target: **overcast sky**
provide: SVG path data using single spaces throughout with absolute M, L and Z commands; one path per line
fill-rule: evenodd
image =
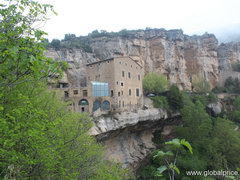
M 39 0 L 40 2 L 53 4 L 59 16 L 52 16 L 50 20 L 46 23 L 44 29 L 49 35 L 49 39 L 55 38 L 62 39 L 64 34 L 71 33 L 78 35 L 86 35 L 94 30 L 118 31 L 122 29 L 145 29 L 146 27 L 172 29 L 182 29 L 185 34 L 203 34 L 204 32 L 215 33 L 217 37 L 223 38 L 223 34 L 231 36 L 235 34 L 240 34 L 240 0 Z

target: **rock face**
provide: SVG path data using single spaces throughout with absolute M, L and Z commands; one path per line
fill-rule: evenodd
M 234 42 L 236 43 L 230 42 L 232 43 L 228 43 L 219 45 L 217 52 L 218 52 L 219 70 L 220 70 L 219 79 L 219 84 L 223 85 L 225 81 L 228 77 L 239 78 L 240 78 L 240 73 L 235 71 L 233 71 L 233 66 L 240 62 L 240 42 Z
M 191 82 L 197 79 L 194 77 L 200 77 L 200 79 L 208 81 L 213 86 L 215 86 L 218 79 L 217 40 L 214 35 L 209 34 L 205 34 L 201 36 L 188 36 L 183 34 L 182 30 L 173 30 L 167 31 L 163 29 L 153 29 L 149 30 L 141 30 L 129 33 L 127 37 L 119 36 L 110 37 L 104 36 L 91 39 L 89 44 L 93 50 L 93 53 L 87 53 L 80 49 L 71 49 L 73 50 L 62 49 L 54 52 L 51 48 L 46 55 L 59 59 L 67 60 L 71 65 L 71 66 L 67 73 L 72 86 L 76 86 L 81 85 L 80 81 L 84 84 L 85 73 L 84 66 L 87 63 L 105 59 L 120 55 L 131 56 L 140 62 L 144 67 L 145 73 L 152 72 L 159 72 L 167 76 L 171 83 L 176 83 L 181 89 L 191 89 Z
M 99 61 L 99 59 L 94 56 L 95 55 L 91 53 L 87 53 L 80 49 L 62 49 L 58 50 L 52 49 L 47 49 L 49 50 L 45 53 L 47 57 L 50 57 L 56 60 L 61 61 L 65 61 L 68 63 L 69 67 L 65 73 L 66 81 L 68 83 L 73 87 L 77 87 L 84 86 L 86 82 L 86 72 L 85 65 L 92 62 Z
M 95 136 L 105 145 L 106 149 L 106 156 L 110 159 L 121 163 L 125 167 L 130 167 L 134 169 L 138 167 L 139 162 L 145 158 L 155 147 L 152 141 L 154 131 L 159 128 L 162 128 L 162 125 L 169 117 L 166 111 L 160 109 L 156 109 L 152 109 L 144 110 L 139 110 L 136 112 L 123 112 L 108 116 L 101 116 L 94 119 L 95 126 L 90 130 L 90 134 Z
M 232 71 L 232 65 L 235 63 L 240 62 L 240 42 L 236 43 L 228 43 L 219 45 L 217 52 L 218 52 L 219 65 L 219 69 L 222 71 Z

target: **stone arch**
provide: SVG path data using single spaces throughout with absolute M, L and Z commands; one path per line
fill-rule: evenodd
M 81 99 L 79 102 L 79 108 L 80 110 L 78 111 L 83 112 L 89 112 L 89 103 L 87 99 Z
M 110 102 L 106 100 L 104 100 L 101 107 L 103 111 L 104 110 L 110 110 Z
M 93 104 L 93 112 L 100 108 L 101 108 L 101 102 L 99 100 L 95 100 Z

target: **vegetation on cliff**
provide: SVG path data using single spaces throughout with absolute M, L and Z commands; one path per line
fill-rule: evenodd
M 214 117 L 209 112 L 207 106 L 208 104 L 217 102 L 217 96 L 212 92 L 203 92 L 187 94 L 176 90 L 176 88 L 171 89 L 163 95 L 154 97 L 153 100 L 155 106 L 162 108 L 169 107 L 170 99 L 174 99 L 174 104 L 180 104 L 175 110 L 180 111 L 182 124 L 174 127 L 174 132 L 170 138 L 183 138 L 191 143 L 193 150 L 193 155 L 189 156 L 189 154 L 179 154 L 176 166 L 181 170 L 180 174 L 175 173 L 175 179 L 203 179 L 203 176 L 186 176 L 186 171 L 203 171 L 210 170 L 221 171 L 219 170 L 237 171 L 240 166 L 240 159 L 238 155 L 240 148 L 239 119 L 240 111 L 240 98 L 238 97 L 232 100 L 232 104 L 230 108 Z M 139 171 L 139 179 L 168 179 L 169 174 L 166 172 L 161 173 L 165 176 L 159 177 L 156 176 L 159 166 L 164 165 L 164 162 L 158 161 L 154 158 L 157 152 L 153 152 L 150 158 L 150 163 Z M 165 139 L 157 132 L 155 138 L 159 151 L 166 148 L 165 141 L 170 139 Z M 164 106 L 158 101 L 164 102 L 169 106 Z M 223 178 L 221 177 L 211 177 L 215 179 Z M 174 110 L 172 106 L 169 110 Z M 236 177 L 228 177 L 231 178 L 238 178 Z
M 43 36 L 46 32 L 33 28 L 34 23 L 39 23 L 45 20 L 48 12 L 52 12 L 52 6 L 48 5 L 44 5 L 34 1 L 26 0 L 8 0 L 0 4 L 0 179 L 115 179 L 124 179 L 127 175 L 126 171 L 122 169 L 117 165 L 104 160 L 104 154 L 103 147 L 96 142 L 94 138 L 88 135 L 88 131 L 92 124 L 90 118 L 85 114 L 78 114 L 69 111 L 66 104 L 60 100 L 57 94 L 48 90 L 47 85 L 47 79 L 52 76 L 60 76 L 62 71 L 67 66 L 63 63 L 60 63 L 44 56 L 45 45 Z

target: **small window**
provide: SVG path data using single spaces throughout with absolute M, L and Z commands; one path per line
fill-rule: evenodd
M 118 86 L 118 81 L 116 83 Z
M 122 105 L 124 108 L 124 102 L 123 100 Z
M 88 91 L 87 90 L 83 90 L 83 97 L 87 97 L 88 95 Z
M 122 96 L 123 95 L 123 91 L 121 91 Z
M 140 75 L 138 75 L 138 80 L 140 80 Z
M 139 96 L 140 94 L 139 89 L 136 89 L 136 96 Z
M 107 61 L 108 63 L 110 62 L 108 61 Z
M 131 78 L 131 74 L 132 73 L 128 72 L 128 78 Z
M 132 69 L 132 64 L 131 67 Z
M 122 77 L 124 77 L 125 76 L 125 72 L 123 70 L 122 72 Z
M 121 82 L 121 86 L 123 86 L 123 82 Z
M 73 94 L 75 95 L 78 94 L 78 90 L 73 90 Z
M 120 92 L 118 92 L 118 96 L 120 96 Z
M 66 99 L 67 98 L 69 97 L 69 92 L 68 91 L 64 91 L 64 95 Z
M 131 89 L 129 89 L 129 94 L 131 97 Z
M 121 101 L 119 101 L 119 107 L 121 107 Z
M 113 90 L 111 90 L 111 97 L 115 96 L 114 95 Z
M 121 62 L 118 63 L 121 64 Z

